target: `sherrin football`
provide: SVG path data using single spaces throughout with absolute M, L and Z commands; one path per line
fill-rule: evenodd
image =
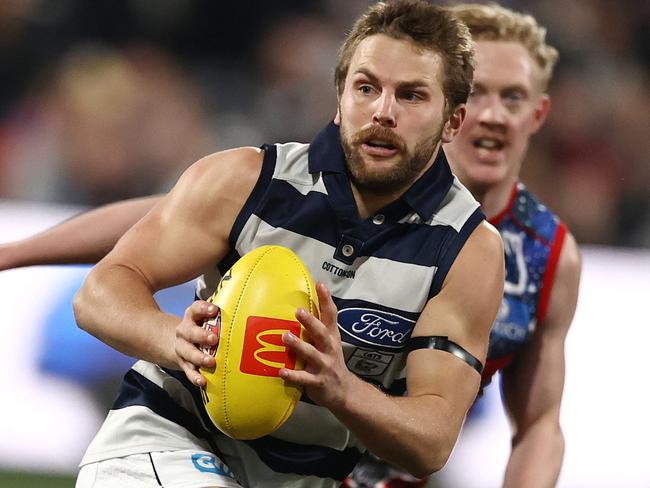
M 301 395 L 301 388 L 287 385 L 279 375 L 280 368 L 302 369 L 302 363 L 282 342 L 281 335 L 288 331 L 304 339 L 305 331 L 295 317 L 296 308 L 301 307 L 319 317 L 319 307 L 314 282 L 308 269 L 292 250 L 281 246 L 262 246 L 242 256 L 223 277 L 210 301 L 219 307 L 218 315 L 203 325 L 217 332 L 219 339 L 218 345 L 204 351 L 215 356 L 217 366 L 213 369 L 200 369 L 208 382 L 201 392 L 205 408 L 211 420 L 220 431 L 235 439 L 255 439 L 273 432 L 288 419 Z

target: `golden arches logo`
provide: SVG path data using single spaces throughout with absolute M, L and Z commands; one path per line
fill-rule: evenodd
M 299 322 L 271 317 L 250 316 L 247 318 L 240 364 L 240 371 L 248 374 L 277 377 L 281 368 L 295 369 L 296 358 L 292 351 L 282 343 L 281 336 L 286 332 L 290 332 L 299 337 L 301 336 L 301 326 Z
M 277 352 L 284 353 L 286 350 L 286 346 L 278 344 L 271 343 L 264 340 L 263 337 L 270 335 L 280 336 L 286 332 L 290 331 L 287 329 L 270 329 L 259 332 L 256 336 L 256 339 L 259 344 L 263 346 L 255 351 L 254 356 L 256 360 L 265 365 L 270 367 L 279 369 L 285 366 L 284 362 L 273 361 L 266 359 L 261 355 L 264 353 L 270 353 Z

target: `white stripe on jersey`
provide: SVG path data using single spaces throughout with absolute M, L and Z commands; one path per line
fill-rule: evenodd
M 323 269 L 323 262 L 333 262 L 334 247 L 315 239 L 281 228 L 276 228 L 265 222 L 255 215 L 251 215 L 238 238 L 236 248 L 240 256 L 260 246 L 271 244 L 289 247 L 308 265 L 315 280 L 324 282 L 335 297 L 342 299 L 357 299 L 375 302 L 379 296 L 383 305 L 397 309 L 419 313 L 428 300 L 428 294 L 436 268 L 375 257 L 358 257 L 353 264 L 344 268 L 355 271 L 355 279 L 338 276 Z M 399 282 L 403 280 L 409 283 L 417 283 L 419 287 L 391 287 L 390 294 L 386 292 L 388 282 Z M 200 296 L 210 296 L 208 292 L 201 290 Z M 337 265 L 343 267 L 342 263 L 336 261 Z M 312 263 L 320 263 L 316 267 Z
M 462 185 L 456 176 L 454 179 L 453 184 L 435 215 L 426 223 L 430 225 L 447 225 L 452 227 L 459 233 L 467 220 L 479 207 L 479 203 L 475 201 L 469 190 Z
M 305 170 L 305 160 L 310 145 L 297 143 L 287 143 L 283 144 L 276 144 L 277 155 L 276 160 L 284 162 L 281 164 L 276 164 L 274 170 L 273 179 L 282 180 L 288 182 L 298 191 L 303 195 L 307 195 L 310 192 L 314 191 L 325 194 L 328 194 L 323 181 L 320 177 L 315 183 L 312 175 Z

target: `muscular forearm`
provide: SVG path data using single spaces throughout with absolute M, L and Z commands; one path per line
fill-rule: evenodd
M 541 424 L 532 427 L 519 438 L 514 439 L 511 455 L 506 470 L 504 482 L 504 488 L 526 487 L 537 488 L 548 488 L 556 486 L 564 456 L 564 438 L 559 425 L 545 425 Z
M 425 395 L 418 397 L 393 397 L 386 395 L 373 386 L 356 378 L 355 392 L 344 405 L 332 412 L 368 447 L 372 453 L 392 464 L 406 470 L 414 476 L 422 478 L 442 468 L 446 462 L 456 441 L 462 419 L 455 418 L 442 398 L 431 395 Z
M 73 305 L 76 319 L 79 326 L 112 347 L 128 355 L 153 362 L 162 366 L 178 368 L 174 350 L 175 328 L 181 318 L 161 312 L 158 307 L 146 282 L 134 271 L 126 267 L 100 263 L 90 274 L 75 297 Z

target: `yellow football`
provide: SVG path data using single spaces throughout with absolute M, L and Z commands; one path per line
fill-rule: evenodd
M 283 246 L 262 246 L 242 256 L 223 277 L 210 301 L 219 307 L 219 314 L 204 325 L 218 333 L 219 345 L 205 351 L 215 356 L 216 368 L 200 370 L 207 380 L 202 396 L 206 411 L 217 428 L 228 436 L 238 439 L 253 439 L 269 434 L 281 426 L 291 414 L 302 393 L 301 388 L 287 385 L 279 375 L 280 368 L 302 369 L 302 363 L 282 342 L 281 335 L 289 331 L 305 340 L 305 331 L 295 317 L 296 308 L 301 307 L 319 317 L 318 300 L 313 279 L 308 269 L 294 252 Z

